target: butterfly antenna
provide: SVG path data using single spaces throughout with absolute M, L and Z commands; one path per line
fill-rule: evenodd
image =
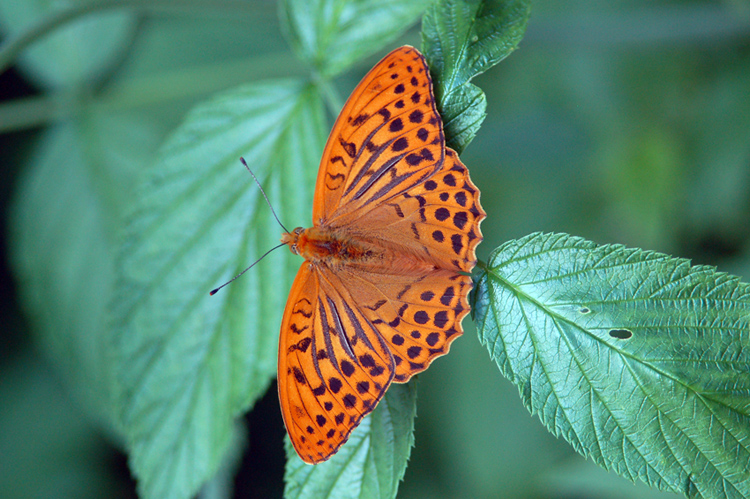
M 251 175 L 259 188 L 275 219 L 279 225 L 283 228 L 285 232 L 289 232 L 279 219 L 264 190 L 261 184 L 246 162 L 244 158 L 240 157 L 241 162 Z M 282 243 L 269 250 L 249 266 L 231 279 L 220 286 L 210 291 L 209 295 L 213 296 L 221 289 L 237 279 L 253 267 L 270 253 L 284 245 L 286 243 Z
M 260 183 L 255 175 L 249 167 L 244 158 L 240 157 L 241 162 L 252 176 L 258 186 L 268 205 L 272 213 L 279 225 L 283 228 L 285 232 L 289 232 L 287 228 L 282 224 L 269 200 Z
M 284 246 L 284 243 L 282 243 L 269 250 L 262 256 L 257 260 L 234 277 L 220 286 L 209 292 L 211 296 L 215 295 L 220 289 L 226 286 L 241 276 L 249 270 L 259 262 L 266 256 L 274 250 Z

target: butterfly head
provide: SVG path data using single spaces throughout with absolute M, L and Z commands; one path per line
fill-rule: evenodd
M 305 230 L 303 227 L 296 227 L 293 231 L 289 232 L 283 232 L 281 239 L 281 243 L 289 246 L 290 250 L 293 254 L 300 255 L 300 237 L 304 238 L 304 234 Z

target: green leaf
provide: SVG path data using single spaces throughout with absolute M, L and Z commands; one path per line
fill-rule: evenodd
M 432 74 L 440 113 L 443 119 L 448 146 L 460 153 L 472 141 L 485 117 L 486 99 L 483 92 L 469 81 L 474 77 L 486 71 L 506 57 L 517 47 L 524 34 L 530 14 L 531 4 L 529 0 L 439 0 L 427 12 L 423 20 L 422 33 L 422 46 Z
M 108 358 L 107 308 L 114 289 L 115 271 L 116 225 L 130 199 L 128 195 L 139 167 L 151 159 L 150 155 L 156 148 L 154 127 L 145 120 L 126 119 L 83 113 L 77 120 L 54 127 L 45 133 L 18 185 L 11 216 L 11 259 L 25 312 L 31 323 L 38 343 L 63 374 L 67 383 L 90 414 L 103 423 L 108 423 L 112 417 L 111 368 Z
M 363 58 L 377 52 L 394 40 L 410 26 L 427 7 L 431 0 L 326 0 L 283 0 L 280 6 L 280 16 L 288 38 L 298 57 L 312 66 L 321 74 L 327 77 L 335 76 Z
M 118 268 L 121 273 L 113 306 L 117 336 L 114 346 L 122 418 L 130 452 L 130 461 L 143 498 L 190 498 L 216 470 L 231 441 L 233 420 L 255 402 L 275 376 L 279 324 L 289 284 L 300 260 L 284 250 L 273 253 L 244 276 L 211 298 L 208 292 L 240 271 L 276 243 L 281 232 L 252 178 L 237 159 L 244 155 L 282 219 L 291 225 L 309 217 L 316 165 L 324 142 L 323 109 L 313 86 L 296 81 L 272 81 L 239 87 L 197 107 L 161 150 L 160 158 L 145 175 L 123 238 Z
M 413 433 L 416 414 L 416 382 L 391 385 L 376 409 L 353 431 L 345 445 L 327 461 L 313 466 L 304 463 L 297 455 L 287 437 L 287 464 L 285 476 L 286 487 L 284 496 L 288 499 L 324 497 L 331 499 L 338 498 L 383 499 L 396 497 L 399 482 L 403 477 L 414 440 Z
M 74 85 L 98 77 L 111 68 L 126 47 L 136 28 L 136 17 L 132 11 L 99 12 L 96 16 L 84 16 L 56 29 L 25 49 L 19 58 L 20 66 L 37 83 L 49 88 Z M 69 8 L 69 2 L 0 0 L 0 31 L 12 37 L 18 36 L 46 17 L 59 15 L 65 8 Z
M 494 251 L 478 283 L 474 304 L 480 338 L 505 376 L 518 386 L 524 403 L 556 435 L 565 437 L 579 453 L 631 480 L 639 479 L 659 488 L 707 498 L 750 497 L 750 286 L 730 275 L 661 254 L 616 246 L 598 246 L 591 242 L 562 234 L 536 234 L 507 243 Z

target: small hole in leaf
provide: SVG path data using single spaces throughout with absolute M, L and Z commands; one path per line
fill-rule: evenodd
M 627 339 L 631 338 L 633 334 L 630 330 L 624 329 L 612 329 L 609 331 L 609 335 L 614 338 L 621 339 Z
M 585 307 L 581 307 L 579 310 L 580 313 L 583 314 L 588 314 L 592 311 L 589 308 Z

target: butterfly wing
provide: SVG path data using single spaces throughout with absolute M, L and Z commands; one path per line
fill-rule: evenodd
M 475 248 L 482 238 L 478 223 L 486 216 L 479 203 L 479 192 L 470 179 L 467 170 L 454 151 L 445 147 L 441 119 L 435 107 L 432 83 L 425 59 L 416 49 L 406 46 L 392 51 L 366 75 L 348 99 L 329 137 L 320 167 L 314 199 L 313 223 L 333 228 L 343 228 L 355 238 L 377 240 L 393 246 L 395 250 L 419 255 L 442 268 L 470 272 L 476 263 Z
M 467 169 L 453 150 L 446 148 L 445 159 L 440 169 L 426 181 L 416 184 L 408 190 L 393 197 L 386 202 L 377 204 L 368 210 L 360 210 L 358 222 L 346 225 L 348 231 L 353 237 L 366 240 L 374 239 L 399 251 L 425 260 L 440 268 L 463 272 L 471 272 L 476 263 L 476 248 L 482 239 L 480 224 L 486 215 L 479 202 L 480 193 L 471 180 Z
M 473 285 L 470 276 L 442 269 L 436 269 L 426 274 L 418 275 L 393 269 L 387 273 L 370 273 L 359 270 L 347 269 L 339 273 L 341 280 L 362 314 L 384 340 L 393 356 L 395 369 L 393 382 L 406 383 L 412 376 L 427 369 L 434 359 L 449 352 L 451 342 L 462 334 L 462 319 L 470 311 L 467 295 Z
M 479 225 L 485 215 L 479 203 L 479 193 L 455 152 L 445 147 L 441 121 L 435 107 L 431 81 L 424 58 L 412 47 L 403 47 L 390 53 L 368 73 L 347 101 L 329 137 L 319 171 L 313 205 L 313 223 L 365 244 L 374 243 L 406 264 L 400 266 L 343 264 L 332 267 L 310 263 L 303 264 L 295 279 L 282 322 L 279 356 L 279 392 L 283 416 L 293 444 L 302 459 L 313 464 L 324 460 L 337 451 L 364 416 L 373 410 L 392 381 L 403 382 L 426 368 L 435 357 L 447 353 L 452 341 L 462 333 L 461 321 L 469 310 L 467 295 L 471 287 L 470 272 L 476 263 L 475 248 L 481 240 Z
M 335 226 L 346 224 L 357 218 L 359 213 L 387 200 L 430 177 L 442 164 L 445 150 L 442 123 L 435 105 L 429 71 L 424 57 L 414 48 L 406 46 L 395 50 L 382 59 L 362 80 L 345 104 L 331 132 L 323 154 L 315 189 L 313 211 L 313 224 Z
M 306 262 L 300 268 L 292 286 L 282 321 L 278 365 L 278 387 L 283 417 L 294 448 L 303 460 L 309 463 L 323 462 L 337 451 L 365 415 L 372 411 L 384 394 L 394 376 L 394 360 L 386 344 L 336 277 L 324 268 L 317 267 Z
M 476 261 L 476 248 L 482 238 L 480 224 L 486 215 L 479 204 L 479 191 L 470 180 L 468 172 L 454 151 L 446 148 L 446 157 L 441 169 L 427 181 L 416 185 L 387 202 L 360 213 L 361 218 L 346 229 L 354 239 L 366 241 L 377 239 L 378 245 L 387 247 L 392 252 L 406 255 L 403 264 L 364 267 L 360 265 L 345 266 L 338 272 L 342 286 L 346 287 L 363 314 L 378 330 L 388 344 L 396 365 L 395 382 L 403 382 L 427 368 L 434 358 L 447 353 L 453 340 L 462 334 L 461 320 L 470 311 L 467 297 L 472 285 L 471 277 L 463 273 L 472 271 Z M 430 264 L 410 270 L 409 261 L 422 261 Z

